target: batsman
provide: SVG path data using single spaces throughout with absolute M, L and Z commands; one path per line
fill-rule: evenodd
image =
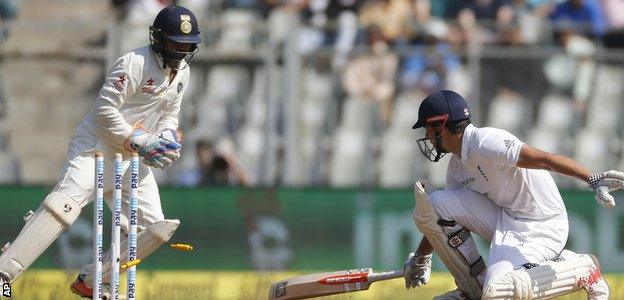
M 158 188 L 150 167 L 165 168 L 173 164 L 181 155 L 180 135 L 177 129 L 181 102 L 189 81 L 189 64 L 201 41 L 198 23 L 194 14 L 186 8 L 179 6 L 168 6 L 159 12 L 149 30 L 150 44 L 131 51 L 120 57 L 114 64 L 104 83 L 94 104 L 77 128 L 69 144 L 67 158 L 57 184 L 43 201 L 34 214 L 29 214 L 25 226 L 0 257 L 0 281 L 12 283 L 42 254 L 56 238 L 76 220 L 85 206 L 92 201 L 94 189 L 94 154 L 101 151 L 106 159 L 105 191 L 108 206 L 112 208 L 112 181 L 114 153 L 122 153 L 124 158 L 123 166 L 124 182 L 128 182 L 128 170 L 130 154 L 135 151 L 143 158 L 139 169 L 140 177 L 138 196 L 139 209 L 138 234 L 138 258 L 143 259 L 169 239 L 179 225 L 179 220 L 166 220 L 162 211 Z M 92 264 L 82 268 L 78 277 L 71 287 L 72 291 L 83 297 L 92 298 Z M 128 207 L 129 191 L 124 184 L 122 207 L 121 227 L 125 233 L 128 228 Z M 109 260 L 105 254 L 103 267 L 104 291 L 109 278 Z M 127 250 L 127 239 L 122 236 L 121 249 Z M 122 252 L 122 265 L 127 254 Z
M 546 152 L 527 145 L 509 132 L 494 128 L 478 128 L 470 123 L 471 110 L 462 96 L 451 90 L 441 90 L 428 95 L 420 105 L 417 121 L 413 128 L 425 128 L 425 136 L 417 140 L 420 151 L 430 160 L 436 162 L 447 153 L 451 153 L 444 190 L 426 191 L 422 182 L 416 182 L 414 188 L 416 203 L 413 215 L 417 228 L 425 235 L 415 253 L 410 254 L 404 266 L 404 278 L 407 289 L 427 283 L 430 278 L 432 253 L 435 251 L 453 276 L 458 288 L 436 297 L 436 299 L 547 299 L 581 290 L 586 291 L 588 299 L 609 299 L 609 287 L 601 274 L 598 260 L 593 254 L 578 254 L 565 249 L 569 231 L 568 218 L 565 205 L 550 172 L 555 172 L 585 181 L 595 192 L 595 200 L 604 207 L 611 208 L 616 206 L 611 192 L 624 187 L 624 173 L 617 171 L 598 173 L 593 172 L 571 158 Z M 489 254 L 487 262 L 481 256 L 472 237 L 473 232 L 490 242 Z

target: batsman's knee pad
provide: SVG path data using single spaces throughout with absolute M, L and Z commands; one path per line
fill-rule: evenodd
M 590 294 L 599 294 L 606 297 L 600 299 L 608 299 L 608 285 L 600 286 L 604 281 L 593 256 L 586 254 L 574 254 L 573 256 L 561 257 L 557 259 L 538 264 L 526 264 L 516 270 L 498 275 L 491 279 L 484 290 L 482 299 L 548 299 L 567 294 L 584 289 Z M 607 289 L 598 291 L 594 288 Z
M 143 230 L 137 234 L 137 258 L 142 260 L 153 252 L 169 240 L 177 229 L 180 223 L 176 218 L 172 220 L 167 220 L 159 221 L 149 225 Z M 121 241 L 120 266 L 128 262 L 128 238 L 126 237 Z M 110 278 L 110 250 L 105 256 L 102 271 L 103 269 L 103 281 L 108 282 Z M 86 281 L 91 283 L 93 274 L 87 274 Z
M 59 235 L 77 219 L 81 211 L 81 207 L 78 202 L 66 194 L 58 192 L 52 192 L 45 198 L 43 202 L 34 214 L 31 212 L 25 217 L 26 223 L 15 240 L 12 242 L 0 257 L 0 273 L 11 282 L 15 281 L 23 271 L 29 267 L 49 246 Z
M 486 266 L 484 260 L 479 254 L 478 250 L 469 230 L 457 223 L 451 220 L 442 220 L 435 211 L 430 199 L 421 183 L 417 182 L 414 187 L 416 205 L 414 211 L 413 216 L 417 227 L 427 238 L 435 251 L 453 276 L 459 289 L 466 293 L 472 299 L 477 299 L 481 298 L 482 291 L 481 287 L 484 279 Z

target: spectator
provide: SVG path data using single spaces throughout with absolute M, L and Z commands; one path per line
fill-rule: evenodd
M 596 1 L 592 0 L 568 0 L 555 6 L 550 15 L 550 19 L 553 23 L 556 38 L 558 39 L 562 31 L 565 32 L 572 31 L 576 34 L 582 35 L 590 38 L 603 36 L 602 35 L 605 29 L 605 21 L 603 17 Z
M 409 89 L 416 87 L 423 92 L 427 94 L 447 87 L 446 77 L 449 72 L 461 67 L 461 63 L 459 59 L 451 50 L 449 45 L 446 41 L 448 31 L 448 27 L 442 20 L 436 19 L 432 19 L 423 25 L 423 33 L 420 39 L 427 48 L 417 46 L 415 52 L 406 54 L 401 67 L 400 80 L 402 87 Z
M 460 36 L 457 40 L 461 43 L 465 44 L 482 43 L 489 43 L 496 42 L 497 38 L 496 29 L 496 25 L 509 23 L 510 17 L 510 2 L 507 0 L 471 0 L 465 2 L 457 17 L 461 32 Z
M 380 106 L 380 118 L 385 125 L 390 120 L 392 107 L 392 100 L 395 90 L 395 86 L 394 79 L 398 64 L 398 58 L 396 54 L 389 50 L 389 46 L 384 39 L 380 28 L 375 26 L 371 26 L 367 28 L 368 44 L 371 51 L 359 56 L 347 63 L 343 76 L 343 84 L 348 96 L 377 102 Z
M 445 19 L 452 19 L 456 18 L 458 13 L 462 6 L 462 0 L 423 0 L 430 3 L 431 11 L 431 15 L 438 18 Z M 422 1 L 418 0 L 416 1 Z
M 196 145 L 196 154 L 198 161 L 198 178 L 197 185 L 230 185 L 239 184 L 245 186 L 249 185 L 248 177 L 239 165 L 235 155 L 224 149 L 220 149 L 218 144 L 216 148 L 212 143 L 204 140 L 199 140 Z
M 606 23 L 606 31 L 603 37 L 603 44 L 609 48 L 624 48 L 624 13 L 624 1 L 620 0 L 601 0 L 600 3 L 602 7 Z
M 409 25 L 412 18 L 412 6 L 409 0 L 369 0 L 363 4 L 359 14 L 359 21 L 361 26 L 368 29 L 372 26 L 379 28 L 383 39 L 392 44 L 395 42 L 407 39 L 409 31 Z

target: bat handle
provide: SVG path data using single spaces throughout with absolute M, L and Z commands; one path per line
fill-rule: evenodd
M 368 276 L 368 281 L 372 283 L 373 282 L 381 281 L 391 279 L 399 278 L 403 277 L 404 273 L 403 269 L 399 269 L 401 270 L 397 270 L 389 271 L 385 272 L 373 273 Z

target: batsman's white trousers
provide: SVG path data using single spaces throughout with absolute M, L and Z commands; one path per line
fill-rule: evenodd
M 431 193 L 430 198 L 441 219 L 454 220 L 491 243 L 489 256 L 486 262 L 487 268 L 484 286 L 488 285 L 489 281 L 497 275 L 509 272 L 526 263 L 539 263 L 556 258 L 564 248 L 568 236 L 569 226 L 566 212 L 550 219 L 538 220 L 533 220 L 516 218 L 494 203 L 484 195 L 465 188 L 451 190 L 439 190 Z

